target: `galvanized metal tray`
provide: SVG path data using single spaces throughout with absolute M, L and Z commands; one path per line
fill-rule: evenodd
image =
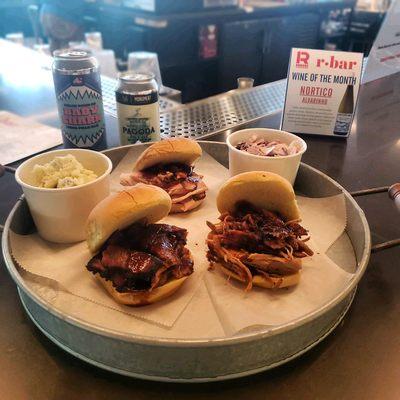
M 335 328 L 345 315 L 352 302 L 358 282 L 364 273 L 368 263 L 371 248 L 369 227 L 363 212 L 348 192 L 328 176 L 309 166 L 302 164 L 295 185 L 295 190 L 311 197 L 321 197 L 344 193 L 347 213 L 347 224 L 346 233 L 333 247 L 330 255 L 339 266 L 342 262 L 343 245 L 351 243 L 354 255 L 354 277 L 342 292 L 329 302 L 317 310 L 289 323 L 255 332 L 250 332 L 230 337 L 212 337 L 205 339 L 177 339 L 142 336 L 120 332 L 95 325 L 82 318 L 67 314 L 44 300 L 25 280 L 10 255 L 9 240 L 10 230 L 21 233 L 28 231 L 34 227 L 25 201 L 22 197 L 14 207 L 5 224 L 2 240 L 2 248 L 5 261 L 10 274 L 17 285 L 22 303 L 28 315 L 37 326 L 47 337 L 66 351 L 87 362 L 102 368 L 121 374 L 145 379 L 161 381 L 193 382 L 230 379 L 260 372 L 287 362 L 304 353 L 321 341 Z M 199 142 L 202 148 L 227 167 L 228 161 L 226 144 L 214 142 Z M 129 150 L 129 146 L 105 151 L 115 166 Z

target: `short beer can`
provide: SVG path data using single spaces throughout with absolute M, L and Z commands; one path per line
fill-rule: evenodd
M 153 74 L 129 72 L 120 73 L 117 89 L 116 87 L 116 100 L 120 137 L 121 145 L 133 144 L 139 142 L 143 143 L 147 142 L 160 140 L 160 124 L 158 91 L 158 87 Z

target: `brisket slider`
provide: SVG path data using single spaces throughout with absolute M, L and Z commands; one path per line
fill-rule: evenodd
M 198 143 L 192 140 L 183 138 L 177 138 L 156 142 L 145 150 L 138 159 L 133 168 L 133 173 L 121 174 L 121 184 L 125 186 L 130 186 L 140 183 L 151 184 L 162 188 L 170 195 L 172 202 L 171 213 L 185 212 L 193 209 L 199 206 L 206 196 L 207 187 L 202 180 L 202 176 L 195 173 L 193 164 L 202 154 L 202 150 Z
M 306 230 L 299 224 L 300 216 L 293 189 L 289 182 L 278 175 L 272 173 L 255 171 L 240 174 L 227 181 L 220 190 L 217 199 L 217 207 L 220 213 L 219 222 L 215 224 L 207 222 L 212 231 L 207 236 L 208 252 L 208 258 L 211 264 L 220 268 L 225 274 L 246 284 L 246 290 L 250 290 L 253 284 L 265 288 L 281 288 L 295 285 L 299 282 L 302 258 L 313 255 L 313 251 L 305 243 L 309 238 Z
M 176 291 L 193 272 L 193 261 L 189 250 L 185 247 L 186 243 L 187 231 L 179 227 L 155 222 L 168 215 L 171 207 L 171 199 L 165 191 L 157 187 L 140 184 L 108 197 L 98 204 L 89 215 L 87 223 L 87 241 L 89 249 L 94 255 L 85 267 L 98 278 L 112 297 L 119 303 L 135 306 L 150 304 L 161 300 L 169 296 Z

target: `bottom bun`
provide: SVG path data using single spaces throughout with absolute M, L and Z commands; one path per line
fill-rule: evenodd
M 118 303 L 131 306 L 142 306 L 152 304 L 170 296 L 181 287 L 181 286 L 187 278 L 187 276 L 169 281 L 165 284 L 150 291 L 140 291 L 122 292 L 118 292 L 113 285 L 111 281 L 105 279 L 96 274 L 96 277 L 102 284 L 108 292 L 114 299 Z
M 263 277 L 265 276 L 257 275 L 253 276 L 252 283 L 253 285 L 265 288 L 272 289 L 276 289 L 288 287 L 293 286 L 298 284 L 300 280 L 300 272 L 295 272 L 295 273 L 287 275 L 280 277 L 276 277 L 274 276 L 269 278 Z M 220 264 L 216 263 L 215 265 L 220 268 L 223 273 L 233 278 L 242 282 L 246 282 L 245 280 Z
M 170 213 L 181 213 L 189 211 L 194 209 L 198 207 L 205 200 L 203 199 L 199 200 L 195 200 L 191 199 L 191 201 L 184 203 L 186 202 L 180 203 L 174 203 L 172 204 Z

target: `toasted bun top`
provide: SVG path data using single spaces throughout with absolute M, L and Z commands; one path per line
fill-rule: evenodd
M 88 246 L 91 252 L 95 253 L 116 230 L 125 228 L 136 222 L 142 221 L 146 223 L 154 223 L 168 215 L 171 208 L 171 200 L 169 195 L 162 189 L 158 187 L 139 183 L 135 186 L 109 196 L 103 200 L 91 211 L 86 224 L 86 233 Z
M 239 174 L 229 179 L 221 188 L 217 197 L 217 208 L 221 213 L 234 211 L 236 203 L 240 201 L 247 201 L 256 207 L 259 208 L 279 213 L 286 221 L 300 218 L 299 211 L 292 186 L 287 180 L 276 174 L 267 172 L 256 171 Z
M 143 152 L 136 162 L 133 169 L 135 171 L 140 171 L 157 164 L 166 164 L 174 162 L 192 165 L 194 161 L 202 156 L 202 150 L 200 146 L 196 141 L 184 138 L 175 138 L 156 142 L 154 143 Z

